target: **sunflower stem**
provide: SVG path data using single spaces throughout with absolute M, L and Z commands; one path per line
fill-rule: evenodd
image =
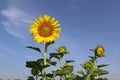
M 62 62 L 62 58 L 60 58 L 59 62 L 60 60 L 60 68 L 62 68 L 63 67 Z
M 97 60 L 96 62 L 97 57 L 95 53 L 94 52 L 94 63 L 95 67 L 96 65 Z
M 38 75 L 36 75 L 36 80 L 38 80 Z
M 60 70 L 61 70 L 63 66 L 62 63 L 62 58 L 59 59 L 60 65 Z M 60 76 L 60 80 L 62 80 L 62 76 Z
M 90 76 L 88 75 L 87 74 L 86 80 L 90 80 Z
M 47 63 L 46 62 L 47 49 L 48 46 L 49 45 L 45 44 L 45 50 L 43 55 L 44 59 L 44 65 L 45 67 Z M 44 68 L 43 71 L 44 73 L 43 80 L 46 80 L 46 68 Z

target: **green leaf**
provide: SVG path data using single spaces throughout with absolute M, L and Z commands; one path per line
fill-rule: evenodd
M 84 68 L 84 64 L 80 64 L 82 68 Z
M 28 76 L 28 79 L 26 80 L 35 80 L 33 76 Z
M 57 62 L 53 61 L 52 61 L 49 59 L 47 59 L 47 62 L 52 65 L 55 66 L 56 66 Z
M 50 53 L 50 59 L 54 58 L 52 57 L 59 59 L 60 59 L 60 55 L 59 57 L 60 54 L 58 53 Z
M 96 66 L 99 68 L 104 67 L 110 65 L 108 64 L 101 64 Z
M 34 76 L 39 74 L 39 73 L 38 69 L 33 69 L 35 68 L 31 69 L 31 74 L 34 75 Z
M 51 62 L 50 64 L 54 66 L 56 66 L 57 62 Z
M 69 66 L 69 67 L 64 68 L 61 70 L 57 70 L 53 72 L 53 76 L 52 76 L 51 80 L 54 80 L 54 78 L 57 74 L 58 76 L 65 75 L 71 73 L 72 73 L 73 69 L 73 66 Z
M 31 68 L 37 68 L 38 66 L 37 67 L 37 62 L 35 61 L 26 61 L 26 67 Z
M 48 42 L 47 45 L 47 47 L 50 45 L 55 43 L 55 41 L 51 41 L 53 42 Z
M 50 44 L 54 44 L 56 42 L 54 41 L 48 43 L 50 46 Z
M 30 46 L 25 47 L 28 48 L 29 48 L 39 52 L 42 53 L 40 49 L 36 47 Z
M 78 73 L 84 76 L 85 75 L 84 72 L 85 71 L 79 70 Z
M 71 67 L 62 68 L 64 69 L 58 71 L 57 74 L 60 75 L 64 75 L 72 73 L 73 69 L 73 66 L 69 66 Z
M 71 74 L 69 78 L 66 80 L 84 80 L 84 79 L 77 75 L 73 74 Z
M 42 70 L 44 67 L 43 62 L 39 61 L 26 61 L 26 67 L 30 68 L 34 68 L 40 70 L 41 73 L 42 71 Z
M 51 65 L 46 65 L 42 66 L 42 68 L 46 68 L 50 66 Z
M 52 78 L 53 74 L 49 73 L 47 74 L 46 75 L 46 76 Z
M 44 59 L 42 58 L 40 59 L 38 59 L 37 61 L 42 67 L 44 64 Z
M 98 75 L 99 76 L 104 75 L 110 73 L 107 71 L 102 69 L 98 69 L 98 73 L 97 71 Z
M 74 60 L 66 60 L 66 63 L 75 62 Z
M 93 60 L 96 58 L 93 56 L 87 56 Z

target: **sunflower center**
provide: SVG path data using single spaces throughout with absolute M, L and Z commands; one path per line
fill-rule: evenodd
M 43 37 L 47 37 L 51 35 L 52 33 L 52 27 L 50 26 L 43 26 L 42 28 L 41 26 L 39 30 L 38 28 L 39 35 Z
M 98 49 L 98 53 L 101 57 L 103 54 L 103 49 L 101 48 Z
M 65 50 L 66 49 L 62 48 L 60 50 L 61 54 L 63 52 L 65 52 Z

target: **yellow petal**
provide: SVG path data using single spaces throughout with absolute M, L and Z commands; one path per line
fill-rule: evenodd
M 54 22 L 53 25 L 56 25 L 58 22 L 58 20 Z
M 46 13 L 46 15 L 44 15 L 44 18 L 46 22 L 48 22 L 50 18 L 50 15 L 49 17 Z
M 55 27 L 61 26 L 60 25 L 60 24 L 56 24 Z
M 60 30 L 61 32 L 61 28 L 55 28 L 55 31 L 59 32 Z
M 37 17 L 36 22 L 38 24 L 40 24 L 40 21 Z
M 39 17 L 40 23 L 41 23 L 45 22 L 44 21 L 42 16 Z
M 52 17 L 50 21 L 51 21 L 52 24 L 55 20 L 55 17 Z

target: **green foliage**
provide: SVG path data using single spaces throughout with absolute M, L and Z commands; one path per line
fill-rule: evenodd
M 87 56 L 91 59 L 90 60 L 85 62 L 82 64 L 80 65 L 84 68 L 85 72 L 83 70 L 79 70 L 78 73 L 82 75 L 82 77 L 86 80 L 105 80 L 102 78 L 97 78 L 95 77 L 100 77 L 100 76 L 108 74 L 109 72 L 105 70 L 101 69 L 102 68 L 106 66 L 108 66 L 108 64 L 101 64 L 97 65 L 96 62 L 97 64 L 97 59 L 105 56 L 98 56 L 98 53 L 102 53 L 103 55 L 104 51 L 104 49 L 101 45 L 99 46 L 98 46 L 94 49 L 89 49 L 95 54 L 92 56 Z M 102 51 L 100 52 L 97 53 L 97 50 L 98 48 Z
M 41 58 L 35 61 L 26 61 L 26 66 L 27 68 L 31 68 L 31 74 L 34 76 L 29 76 L 27 80 L 38 80 L 38 76 L 40 79 L 41 80 L 43 80 L 44 74 L 43 75 L 43 71 L 45 68 L 49 68 L 50 66 L 54 66 L 59 65 L 56 63 L 59 63 L 60 65 L 60 67 L 50 73 L 46 73 L 46 80 L 55 80 L 56 76 L 57 77 L 61 78 L 58 80 L 106 80 L 105 78 L 101 78 L 102 75 L 105 75 L 109 73 L 109 72 L 103 69 L 104 67 L 110 65 L 108 64 L 98 64 L 97 66 L 97 59 L 103 57 L 105 56 L 100 56 L 96 55 L 96 50 L 94 49 L 98 49 L 98 47 L 90 50 L 92 51 L 94 55 L 92 56 L 88 56 L 90 59 L 89 60 L 84 62 L 85 63 L 80 64 L 81 66 L 84 70 L 80 70 L 76 72 L 79 74 L 74 74 L 73 72 L 74 68 L 75 67 L 69 64 L 72 62 L 76 62 L 73 60 L 68 60 L 64 61 L 65 64 L 64 65 L 62 64 L 63 62 L 62 60 L 65 55 L 66 55 L 66 51 L 68 54 L 67 48 L 62 46 L 63 47 L 59 47 L 59 49 L 56 49 L 56 52 L 51 53 L 49 54 L 49 58 L 46 58 L 46 62 L 47 62 L 45 66 L 44 64 L 44 60 L 45 59 Z M 29 48 L 39 52 L 43 55 L 40 49 L 36 47 L 29 46 L 26 48 Z M 47 51 L 47 47 L 52 44 L 54 44 L 54 42 L 51 42 L 46 44 L 45 51 Z M 65 49 L 65 53 L 61 51 L 60 53 L 60 48 L 63 48 Z M 53 57 L 55 61 L 52 61 Z M 35 76 L 37 77 L 32 77 Z

